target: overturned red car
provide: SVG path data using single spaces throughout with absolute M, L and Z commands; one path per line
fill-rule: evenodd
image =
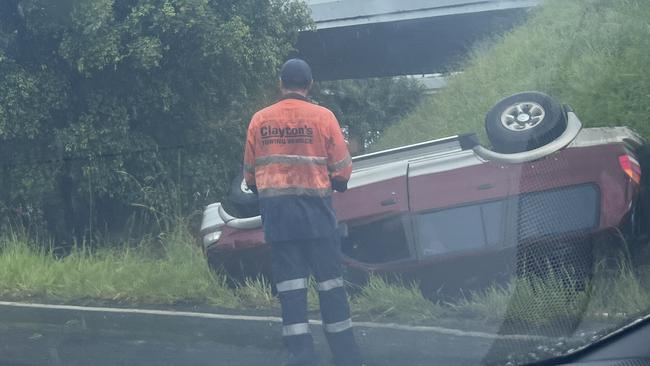
M 338 218 L 348 279 L 360 283 L 369 273 L 394 274 L 405 280 L 418 280 L 425 290 L 468 288 L 533 267 L 569 265 L 588 273 L 594 243 L 603 242 L 611 246 L 640 242 L 650 231 L 650 209 L 647 177 L 641 175 L 648 161 L 647 145 L 640 136 L 626 127 L 584 128 L 572 109 L 537 91 L 513 95 L 501 101 L 486 115 L 486 130 L 492 149 L 481 146 L 476 135 L 460 135 L 355 157 L 348 192 L 334 194 L 333 199 Z M 240 214 L 229 214 L 222 203 L 211 204 L 205 209 L 201 230 L 202 242 L 210 264 L 224 269 L 235 278 L 270 274 L 269 261 L 269 246 L 265 243 L 255 197 L 238 176 L 229 196 L 230 205 Z M 628 240 L 610 240 L 622 236 Z

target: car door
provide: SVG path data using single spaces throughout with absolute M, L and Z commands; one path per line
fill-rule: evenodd
M 408 162 L 403 160 L 377 164 L 361 161 L 355 163 L 355 168 L 348 186 L 349 190 L 344 193 L 335 193 L 333 201 L 343 233 L 342 250 L 349 267 L 355 268 L 365 272 L 373 271 L 388 267 L 393 263 L 411 260 L 416 256 L 410 236 L 409 206 L 407 180 Z
M 410 210 L 413 216 L 413 228 L 419 258 L 424 261 L 441 256 L 457 255 L 465 253 L 493 251 L 505 247 L 509 237 L 506 219 L 511 179 L 508 165 L 482 161 L 470 150 L 411 162 L 409 166 L 408 183 Z
M 408 212 L 407 172 L 408 164 L 405 160 L 379 165 L 369 165 L 362 161 L 354 164 L 354 170 L 348 185 L 348 190 L 344 193 L 334 193 L 333 203 L 337 213 L 337 217 L 340 222 L 347 222 L 372 219 L 378 217 Z

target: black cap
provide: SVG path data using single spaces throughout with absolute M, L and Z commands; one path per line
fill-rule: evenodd
M 312 73 L 310 66 L 303 59 L 294 58 L 286 61 L 282 67 L 280 74 L 280 78 L 284 87 L 287 88 L 295 88 L 304 89 L 308 88 L 312 81 L 313 80 Z

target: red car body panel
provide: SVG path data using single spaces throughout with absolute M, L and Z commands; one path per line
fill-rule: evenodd
M 247 230 L 237 230 L 229 227 L 225 227 L 222 233 L 222 236 L 220 240 L 216 245 L 215 250 L 221 250 L 225 251 L 230 250 L 245 250 L 258 247 L 265 244 L 263 229 Z
M 412 212 L 428 211 L 461 205 L 470 202 L 486 201 L 508 196 L 510 183 L 509 174 L 513 167 L 491 162 L 481 165 L 477 165 L 434 174 L 412 177 L 409 180 L 410 208 Z
M 407 184 L 407 177 L 404 175 L 396 178 L 390 179 L 372 184 L 350 189 L 344 193 L 335 193 L 333 197 L 333 205 L 337 214 L 337 218 L 340 222 L 352 220 L 361 220 L 372 217 L 395 214 L 408 211 L 409 207 Z

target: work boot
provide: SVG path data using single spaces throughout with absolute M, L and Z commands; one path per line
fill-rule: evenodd
M 325 333 L 328 342 L 333 355 L 334 364 L 337 366 L 362 366 L 363 364 L 359 348 L 355 340 L 352 328 L 345 331 L 337 333 Z
M 284 340 L 285 345 L 289 354 L 287 361 L 284 366 L 318 366 L 320 363 L 314 348 L 313 341 L 311 335 L 303 335 L 301 336 L 297 336 L 285 337 Z
M 307 355 L 308 354 L 304 354 L 296 356 L 294 355 L 289 355 L 288 359 L 284 366 L 320 366 L 320 363 L 316 357 Z

